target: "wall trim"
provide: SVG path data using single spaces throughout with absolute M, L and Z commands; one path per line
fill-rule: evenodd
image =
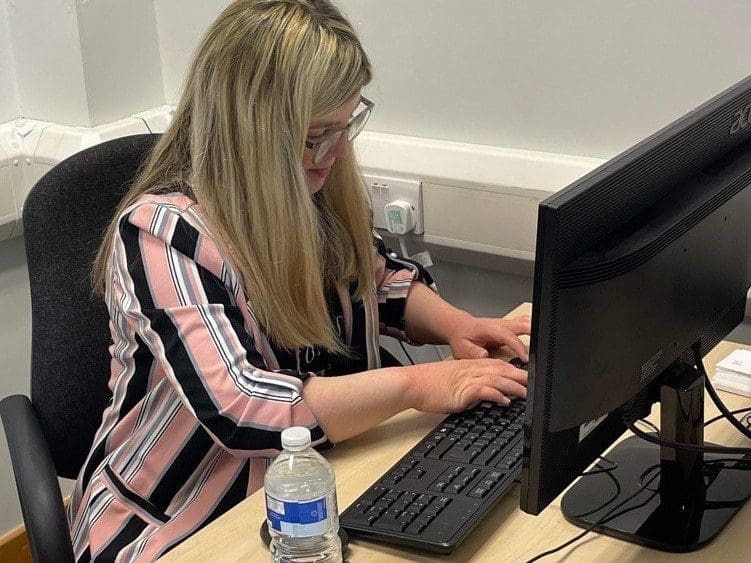
M 449 248 L 530 261 L 534 260 L 537 205 L 544 199 L 604 163 L 603 159 L 532 151 L 365 131 L 356 139 L 355 148 L 364 173 L 417 180 L 423 183 L 424 234 L 416 240 Z M 20 119 L 0 125 L 0 242 L 21 234 L 20 218 L 24 199 L 30 188 L 51 167 L 80 150 L 110 139 L 132 134 L 165 131 L 172 119 L 175 107 L 164 104 L 118 121 L 91 128 L 65 126 L 48 122 Z M 746 313 L 751 315 L 751 292 Z
M 33 563 L 33 560 L 24 526 L 22 525 L 0 537 L 0 563 Z

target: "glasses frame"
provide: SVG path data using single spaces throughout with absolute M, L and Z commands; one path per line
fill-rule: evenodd
M 366 106 L 362 111 L 352 117 L 346 125 L 330 131 L 326 133 L 316 142 L 311 142 L 306 139 L 305 146 L 313 151 L 313 164 L 318 164 L 340 141 L 342 132 L 346 130 L 348 141 L 352 141 L 364 128 L 369 118 L 375 103 L 362 96 L 360 96 L 360 103 Z M 325 150 L 320 151 L 321 147 L 328 142 L 336 135 L 336 142 L 332 143 Z M 352 126 L 356 124 L 360 127 L 353 134 Z

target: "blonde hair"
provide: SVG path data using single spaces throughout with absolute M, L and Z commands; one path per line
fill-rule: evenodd
M 95 290 L 103 292 L 118 218 L 141 194 L 180 191 L 198 202 L 213 231 L 230 251 L 232 261 L 241 278 L 252 309 L 269 337 L 278 345 L 290 350 L 317 344 L 335 353 L 348 354 L 338 337 L 328 313 L 325 290 L 340 284 L 356 283 L 355 298 L 362 298 L 373 289 L 371 209 L 352 150 L 336 161 L 322 189 L 311 197 L 302 163 L 309 123 L 333 112 L 355 97 L 371 78 L 371 66 L 352 27 L 328 0 L 238 0 L 226 8 L 206 32 L 191 64 L 172 124 L 156 145 L 142 172 L 122 201 L 99 250 L 92 273 Z

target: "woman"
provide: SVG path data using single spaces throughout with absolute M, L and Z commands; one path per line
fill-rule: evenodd
M 71 528 L 77 560 L 153 560 L 262 486 L 265 469 L 280 449 L 280 430 L 297 424 L 310 428 L 316 445 L 347 439 L 410 407 L 429 412 L 459 411 L 482 399 L 507 403 L 510 396 L 525 396 L 526 373 L 500 360 L 488 359 L 487 348 L 507 345 L 525 359 L 527 351 L 516 335 L 529 332 L 529 320 L 477 319 L 439 299 L 427 272 L 389 252 L 371 230 L 371 212 L 349 142 L 362 128 L 373 105 L 360 94 L 372 76 L 369 62 L 350 25 L 327 0 L 240 0 L 229 6 L 209 29 L 197 51 L 172 125 L 161 139 L 136 183 L 125 197 L 105 237 L 93 271 L 95 285 L 104 295 L 111 315 L 112 399 L 79 477 L 70 507 Z M 418 343 L 449 343 L 456 360 L 415 366 L 380 368 L 378 332 Z

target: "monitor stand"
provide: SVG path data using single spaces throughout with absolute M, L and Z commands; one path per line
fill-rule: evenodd
M 604 457 L 616 464 L 613 470 L 584 476 L 563 496 L 561 507 L 566 519 L 578 526 L 634 543 L 669 552 L 686 552 L 699 549 L 713 540 L 742 506 L 751 494 L 751 456 L 694 452 L 656 445 L 634 436 L 618 444 Z M 661 438 L 676 442 L 702 444 L 704 424 L 704 370 L 687 364 L 680 364 L 672 369 L 661 388 Z M 644 490 L 628 501 L 624 502 L 646 484 Z

